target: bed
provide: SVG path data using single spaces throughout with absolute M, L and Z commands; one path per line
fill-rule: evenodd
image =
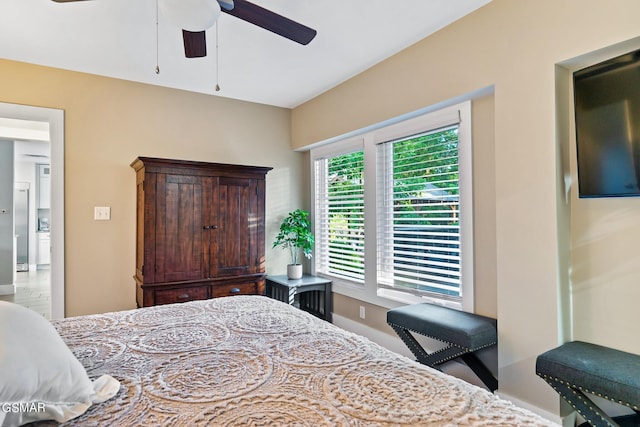
M 393 353 L 362 337 L 346 331 L 281 302 L 261 296 L 235 296 L 230 297 L 151 307 L 135 310 L 69 318 L 51 323 L 93 380 L 106 374 L 118 380 L 120 386 L 115 396 L 101 403 L 93 404 L 81 415 L 63 424 L 70 426 L 246 426 L 250 425 L 303 426 L 373 426 L 410 425 L 439 426 L 550 426 L 554 424 L 495 396 L 482 389 Z M 37 425 L 58 425 L 54 422 L 40 421 Z

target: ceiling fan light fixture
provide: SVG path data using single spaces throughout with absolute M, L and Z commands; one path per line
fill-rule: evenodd
M 232 0 L 218 0 L 218 2 L 221 8 L 227 10 L 232 10 L 234 7 L 234 1 Z
M 221 13 L 220 5 L 217 0 L 159 0 L 159 7 L 161 12 L 164 17 L 178 27 L 182 29 L 194 32 L 206 30 L 214 25 Z

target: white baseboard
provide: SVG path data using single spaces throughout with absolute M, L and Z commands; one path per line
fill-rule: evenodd
M 333 324 L 348 331 L 361 335 L 378 344 L 394 352 L 412 359 L 416 359 L 399 337 L 388 334 L 363 324 L 333 313 Z
M 11 284 L 7 284 L 9 285 L 0 285 L 0 295 L 10 295 L 15 293 L 15 285 Z

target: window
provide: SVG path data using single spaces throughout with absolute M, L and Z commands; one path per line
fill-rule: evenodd
M 315 160 L 316 201 L 315 205 L 316 257 L 316 272 L 352 280 L 362 283 L 364 279 L 364 152 L 360 150 L 354 152 Z
M 338 140 L 312 150 L 314 193 L 313 219 L 316 238 L 314 273 L 333 279 L 335 292 L 387 307 L 393 306 L 389 299 L 399 300 L 407 303 L 432 301 L 473 311 L 473 206 L 471 182 L 471 105 L 467 102 L 416 117 L 376 127 L 350 139 Z
M 378 283 L 380 287 L 404 291 L 420 295 L 424 293 L 440 298 L 458 300 L 460 296 L 460 261 L 458 143 L 458 124 L 452 126 L 389 142 L 378 144 L 378 218 Z

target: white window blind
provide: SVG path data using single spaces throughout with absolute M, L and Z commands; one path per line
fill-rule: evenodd
M 315 188 L 315 234 L 316 238 L 315 265 L 315 272 L 362 283 L 364 278 L 364 154 L 361 149 L 358 151 L 314 160 Z
M 461 300 L 459 163 L 458 150 L 458 124 L 447 127 L 378 144 L 377 149 L 377 218 L 378 286 L 421 295 L 430 294 L 442 299 Z

